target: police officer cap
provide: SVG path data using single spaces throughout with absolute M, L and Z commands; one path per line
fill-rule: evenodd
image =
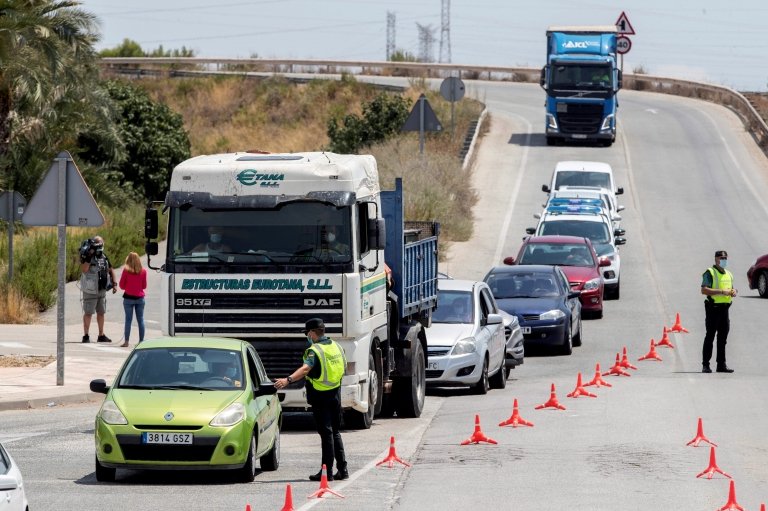
M 719 250 L 715 252 L 715 257 L 721 258 L 722 257 L 728 258 L 727 257 L 727 252 L 724 250 Z
M 320 329 L 324 329 L 325 327 L 323 320 L 320 318 L 311 318 L 305 323 L 305 327 L 303 331 L 306 334 L 310 330 Z

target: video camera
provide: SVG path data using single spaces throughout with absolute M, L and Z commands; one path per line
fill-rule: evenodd
M 94 256 L 99 256 L 103 254 L 103 243 L 98 243 L 93 239 L 87 239 L 82 242 L 79 250 L 80 258 L 81 263 L 90 262 Z

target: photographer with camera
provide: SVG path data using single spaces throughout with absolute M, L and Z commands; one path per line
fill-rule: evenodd
M 91 239 L 85 240 L 80 247 L 81 277 L 81 283 L 84 335 L 82 339 L 83 343 L 90 343 L 89 332 L 92 316 L 96 312 L 99 335 L 96 342 L 112 342 L 104 333 L 104 326 L 106 307 L 106 292 L 111 289 L 113 294 L 117 292 L 115 285 L 115 275 L 111 264 L 104 252 L 104 241 L 99 235 Z

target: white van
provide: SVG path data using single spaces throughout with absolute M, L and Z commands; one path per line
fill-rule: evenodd
M 623 187 L 616 187 L 611 166 L 608 163 L 588 161 L 562 161 L 557 163 L 549 185 L 546 184 L 542 186 L 542 191 L 549 193 L 564 186 L 574 187 L 605 188 L 615 195 L 623 194 Z

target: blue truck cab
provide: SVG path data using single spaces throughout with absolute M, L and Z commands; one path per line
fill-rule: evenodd
M 554 145 L 557 141 L 574 140 L 592 141 L 609 147 L 616 138 L 616 119 L 618 104 L 617 93 L 622 84 L 621 72 L 617 65 L 617 28 L 612 25 L 602 26 L 554 26 L 547 29 L 547 62 L 541 72 L 540 84 L 546 93 L 546 104 L 545 134 L 548 145 Z

